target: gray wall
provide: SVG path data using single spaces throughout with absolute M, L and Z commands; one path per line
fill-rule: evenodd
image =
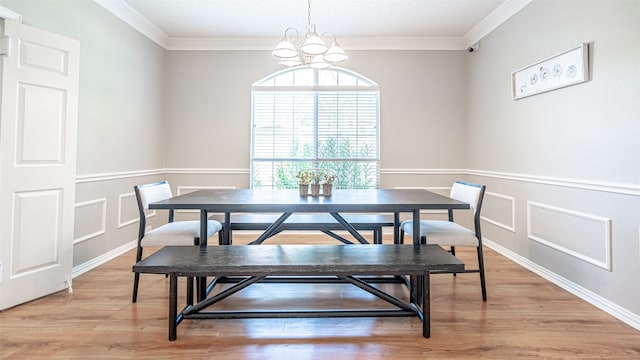
M 488 245 L 575 293 L 640 327 L 640 290 L 636 279 L 640 269 L 640 207 L 639 124 L 636 103 L 640 95 L 639 71 L 640 1 L 535 1 L 482 40 L 480 50 L 471 54 L 461 51 L 353 51 L 344 66 L 380 84 L 381 102 L 381 187 L 423 187 L 445 192 L 455 178 L 465 178 L 488 184 L 483 226 Z M 226 52 L 167 52 L 91 1 L 29 1 L 3 0 L 2 5 L 24 15 L 24 23 L 81 40 L 81 72 L 79 122 L 76 239 L 84 239 L 74 246 L 74 272 L 79 273 L 132 246 L 138 227 L 132 185 L 167 178 L 173 183 L 176 193 L 204 186 L 249 187 L 250 85 L 279 69 L 268 51 Z M 583 42 L 592 42 L 591 82 L 515 101 L 511 99 L 511 72 Z M 487 263 L 488 279 L 496 275 Z
M 468 58 L 469 69 L 468 164 L 473 179 L 487 184 L 489 193 L 484 214 L 491 222 L 483 223 L 485 236 L 514 257 L 537 268 L 539 272 L 557 280 L 597 304 L 612 302 L 625 308 L 615 310 L 621 318 L 627 315 L 640 314 L 640 240 L 640 160 L 640 124 L 637 104 L 640 94 L 640 1 L 535 1 L 479 42 L 480 50 Z M 583 43 L 591 43 L 591 80 L 585 83 L 517 100 L 511 100 L 511 72 Z

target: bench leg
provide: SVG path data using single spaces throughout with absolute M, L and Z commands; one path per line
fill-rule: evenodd
M 177 337 L 177 277 L 175 273 L 171 273 L 170 276 L 169 302 L 169 332 L 168 337 L 169 341 L 174 341 Z
M 430 338 L 430 275 L 428 271 L 424 275 L 420 276 L 421 280 L 419 282 L 422 288 L 422 301 L 423 323 L 423 338 Z

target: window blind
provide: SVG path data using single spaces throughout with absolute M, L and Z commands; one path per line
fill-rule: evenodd
M 252 187 L 257 188 L 295 188 L 297 184 L 296 173 L 305 168 L 328 168 L 337 172 L 339 178 L 334 185 L 338 188 L 375 188 L 379 186 L 379 113 L 378 109 L 379 92 L 365 87 L 344 86 L 344 90 L 339 86 L 305 86 L 298 90 L 294 87 L 262 87 L 252 92 Z M 350 85 L 357 82 L 341 80 Z

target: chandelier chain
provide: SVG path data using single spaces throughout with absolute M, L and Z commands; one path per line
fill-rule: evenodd
M 308 0 L 308 29 L 312 28 L 311 27 L 311 0 Z

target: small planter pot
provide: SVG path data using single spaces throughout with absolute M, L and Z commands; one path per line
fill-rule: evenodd
M 299 193 L 301 197 L 305 197 L 308 196 L 309 189 L 309 185 L 307 184 L 299 184 Z
M 311 196 L 316 197 L 318 197 L 320 194 L 320 184 L 312 184 L 310 185 L 311 191 Z
M 326 183 L 322 185 L 322 195 L 326 197 L 328 197 L 332 196 L 332 184 L 328 184 Z

